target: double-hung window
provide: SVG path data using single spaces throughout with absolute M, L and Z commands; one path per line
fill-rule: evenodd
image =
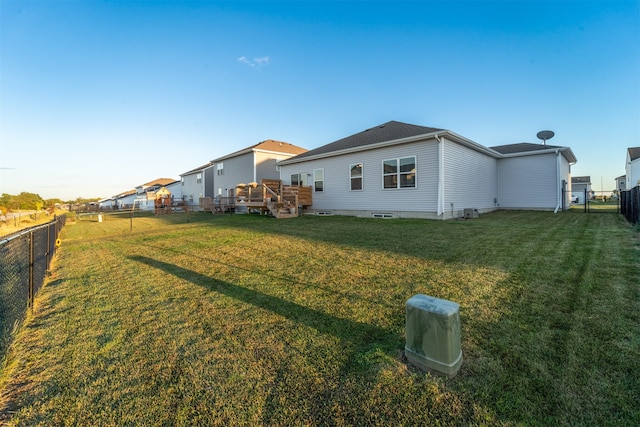
M 349 165 L 350 187 L 350 191 L 359 191 L 363 190 L 363 163 L 357 163 Z
M 291 185 L 294 186 L 300 186 L 301 184 L 300 173 L 295 173 L 297 174 L 291 174 Z
M 323 192 L 324 190 L 324 169 L 314 169 L 313 173 L 314 181 L 314 191 L 317 192 Z
M 385 160 L 383 160 L 383 189 L 414 188 L 416 187 L 416 160 L 415 156 Z
M 217 175 L 220 176 L 224 174 L 224 168 L 223 163 L 219 163 L 216 165 Z

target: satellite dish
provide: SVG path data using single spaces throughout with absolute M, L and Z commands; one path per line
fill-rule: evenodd
M 548 130 L 544 130 L 537 133 L 537 137 L 542 140 L 543 140 L 543 145 L 546 145 L 546 140 L 550 139 L 555 135 L 553 131 Z

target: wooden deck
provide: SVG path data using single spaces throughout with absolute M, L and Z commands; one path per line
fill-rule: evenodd
M 281 180 L 271 180 L 263 179 L 260 184 L 254 183 L 237 185 L 235 192 L 235 203 L 236 207 L 245 206 L 249 211 L 254 210 L 259 210 L 261 214 L 271 214 L 278 219 L 295 217 L 299 216 L 300 209 L 311 206 L 312 204 L 312 192 L 310 187 L 287 186 L 283 185 Z

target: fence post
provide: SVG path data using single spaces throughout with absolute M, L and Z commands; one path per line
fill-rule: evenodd
M 32 230 L 29 234 L 29 307 L 33 309 L 34 297 L 34 233 Z
M 51 250 L 51 225 L 55 226 L 55 224 L 49 224 L 47 227 L 47 236 L 46 257 L 46 269 L 48 270 L 51 258 L 50 254 Z

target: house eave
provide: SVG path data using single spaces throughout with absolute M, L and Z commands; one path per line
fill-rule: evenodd
M 179 176 L 183 177 L 189 175 L 196 174 L 196 173 L 204 171 L 214 166 L 210 161 L 209 163 L 180 174 Z
M 433 132 L 387 141 L 356 147 L 303 157 L 298 159 L 295 157 L 278 162 L 278 164 L 283 165 L 297 164 L 309 161 L 339 156 L 347 154 L 372 150 L 399 145 L 416 142 L 429 140 L 433 140 L 437 141 L 437 137 L 444 137 L 478 151 L 496 158 L 500 158 L 501 154 L 493 150 L 448 130 L 439 130 Z
M 554 154 L 557 152 L 561 152 L 571 165 L 577 163 L 577 159 L 572 151 L 569 147 L 563 147 L 557 148 L 549 148 L 548 149 L 531 151 L 511 153 L 507 154 L 502 154 L 501 157 L 508 158 L 528 156 L 544 154 Z

